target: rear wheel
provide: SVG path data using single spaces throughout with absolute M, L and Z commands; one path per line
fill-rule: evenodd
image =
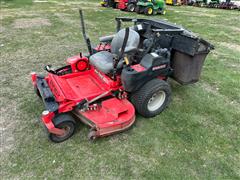
M 131 99 L 131 101 L 135 107 L 138 113 L 145 117 L 153 117 L 157 115 L 163 111 L 168 105 L 170 101 L 171 93 L 171 89 L 168 83 L 162 80 L 158 79 L 153 79 L 147 83 L 141 88 L 136 92 L 132 94 Z
M 144 11 L 144 14 L 149 15 L 153 15 L 154 10 L 153 9 L 152 7 L 146 7 Z
M 136 7 L 136 5 L 132 3 L 131 3 L 127 5 L 127 11 L 132 12 L 134 12 Z
M 53 122 L 56 128 L 58 128 L 64 130 L 64 134 L 62 135 L 58 135 L 50 133 L 49 135 L 49 139 L 54 142 L 57 143 L 63 142 L 64 141 L 68 139 L 74 134 L 75 130 L 75 124 L 76 124 L 74 119 L 73 118 L 73 117 L 68 114 L 61 114 L 57 116 L 53 119 Z

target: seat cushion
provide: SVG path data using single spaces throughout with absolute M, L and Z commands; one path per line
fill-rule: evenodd
M 106 74 L 110 73 L 113 69 L 113 55 L 109 52 L 105 51 L 101 51 L 97 53 L 96 53 L 91 56 L 90 57 L 89 59 L 91 64 L 97 68 L 97 69 Z

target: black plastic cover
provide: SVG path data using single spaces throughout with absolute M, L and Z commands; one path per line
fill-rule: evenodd
M 143 58 L 140 63 L 144 70 L 140 71 L 133 70 L 135 69 L 131 67 L 127 67 L 122 70 L 121 78 L 125 91 L 129 92 L 133 92 L 138 90 L 140 88 L 147 82 L 159 76 L 163 76 L 165 77 L 169 76 L 170 70 L 170 56 L 168 55 L 165 57 L 156 53 L 149 53 L 151 54 L 146 54 Z
M 46 80 L 45 79 L 41 77 L 37 77 L 37 87 L 41 96 L 42 99 L 46 108 L 46 110 L 50 111 L 51 112 L 56 112 L 58 111 L 58 107 L 59 107 L 57 102 L 56 101 L 54 96 L 48 85 Z

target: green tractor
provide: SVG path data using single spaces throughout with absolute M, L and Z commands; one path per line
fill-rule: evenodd
M 151 15 L 162 14 L 164 15 L 166 13 L 165 6 L 166 8 L 165 1 L 163 0 L 139 0 L 136 7 L 135 11 L 139 14 L 142 14 L 143 13 L 147 15 Z

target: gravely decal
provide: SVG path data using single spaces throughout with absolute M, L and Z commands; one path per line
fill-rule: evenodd
M 152 69 L 153 71 L 166 68 L 167 65 L 165 64 L 162 65 L 153 67 Z

